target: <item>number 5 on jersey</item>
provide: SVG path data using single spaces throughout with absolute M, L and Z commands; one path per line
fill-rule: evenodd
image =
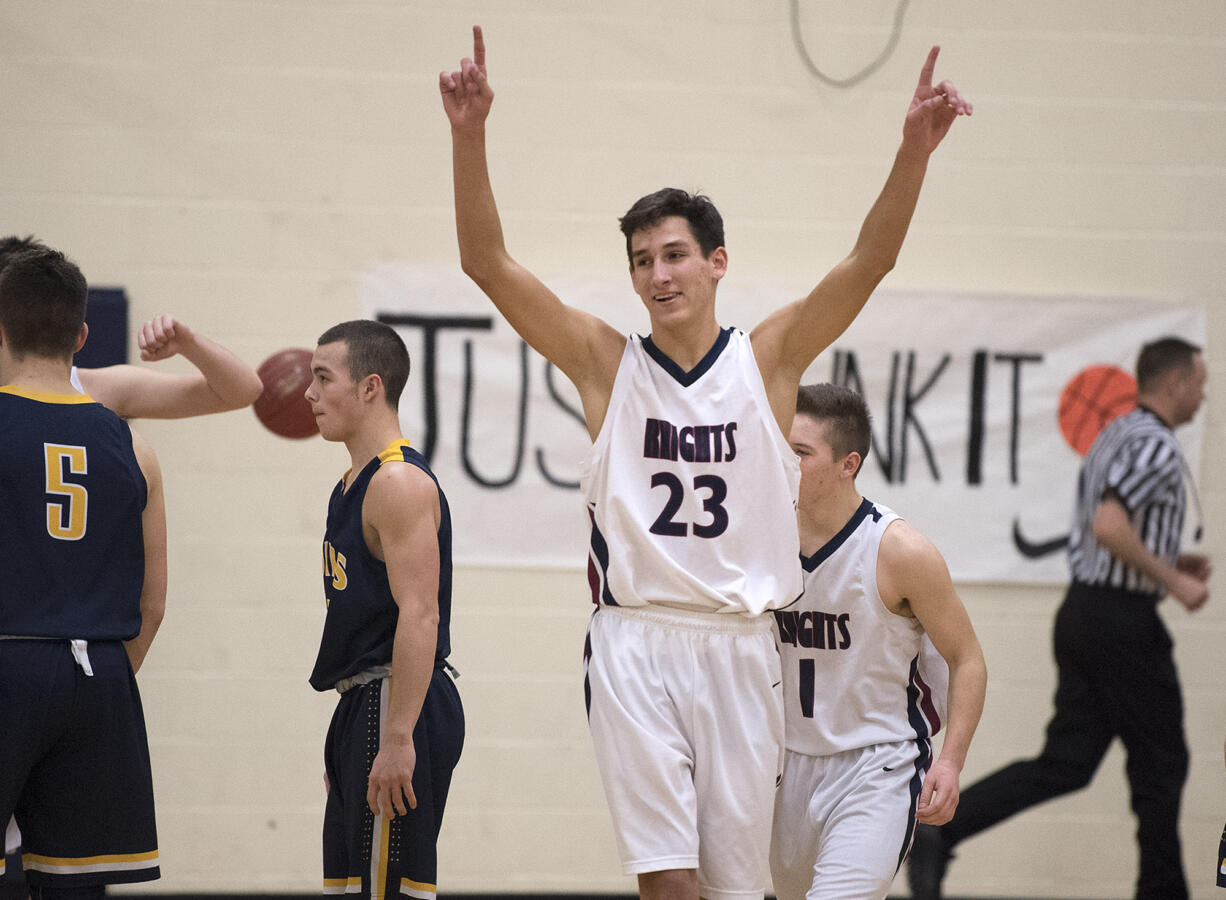
M 83 485 L 65 480 L 67 475 L 87 475 L 87 455 L 85 446 L 45 444 L 46 493 L 64 499 L 50 500 L 46 503 L 47 517 L 47 529 L 50 536 L 55 539 L 75 541 L 84 537 L 87 525 L 88 492 Z

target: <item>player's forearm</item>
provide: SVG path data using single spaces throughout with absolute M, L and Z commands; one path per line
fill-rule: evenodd
M 482 287 L 492 274 L 494 264 L 505 254 L 504 237 L 489 175 L 485 141 L 484 128 L 452 132 L 454 196 L 457 233 L 462 270 Z
M 908 230 L 924 180 L 929 154 L 904 145 L 897 152 L 891 171 L 882 190 L 864 221 L 851 257 L 876 280 L 883 278 L 894 266 Z
M 262 384 L 257 373 L 229 351 L 207 338 L 194 334 L 180 345 L 180 353 L 199 370 L 209 391 L 214 394 L 221 405 L 220 411 L 237 409 L 250 405 L 258 398 L 262 390 Z
M 395 635 L 389 689 L 388 716 L 384 734 L 391 740 L 410 741 L 434 672 L 434 661 L 437 644 L 438 610 L 412 613 L 402 605 Z
M 987 672 L 982 651 L 968 654 L 967 658 L 950 662 L 950 673 L 948 693 L 948 719 L 939 759 L 954 764 L 960 772 L 967 756 L 971 741 L 981 716 L 986 694 Z
M 127 653 L 134 673 L 139 671 L 161 624 L 164 613 L 164 603 L 154 607 L 147 607 L 142 603 L 142 622 L 140 631 L 137 636 L 124 644 Z

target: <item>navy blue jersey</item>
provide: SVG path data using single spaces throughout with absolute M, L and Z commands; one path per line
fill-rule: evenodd
M 330 497 L 323 550 L 324 593 L 328 606 L 319 653 L 309 682 L 318 691 L 331 690 L 337 682 L 374 667 L 390 666 L 398 609 L 391 592 L 385 563 L 372 555 L 363 536 L 362 513 L 364 498 L 371 479 L 383 464 L 399 462 L 415 465 L 439 485 L 424 458 L 404 440 L 397 440 L 362 469 L 346 491 L 346 479 L 340 481 Z M 450 654 L 449 624 L 451 601 L 452 564 L 451 560 L 452 538 L 450 513 L 445 494 L 438 488 L 441 516 L 438 532 L 439 562 L 437 663 Z
M 143 514 L 148 487 L 133 450 L 131 432 L 123 420 L 85 395 L 42 394 L 7 385 L 0 389 L 0 546 L 6 547 L 6 572 L 0 583 L 0 634 L 90 640 L 128 640 L 140 633 L 140 599 L 144 576 Z

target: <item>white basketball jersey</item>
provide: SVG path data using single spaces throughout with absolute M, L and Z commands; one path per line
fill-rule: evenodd
M 727 327 L 701 362 L 685 373 L 648 339 L 630 336 L 620 363 L 602 428 L 582 466 L 581 487 L 592 522 L 588 575 L 595 603 L 625 606 L 659 604 L 695 610 L 755 615 L 793 602 L 802 590 L 796 510 L 800 468 L 772 413 L 747 334 Z
M 865 500 L 842 530 L 812 557 L 802 558 L 805 590 L 798 603 L 774 613 L 783 668 L 787 750 L 820 757 L 883 743 L 932 737 L 941 727 L 948 681 L 947 669 L 916 619 L 893 614 L 882 603 L 876 576 L 879 547 L 886 528 L 899 517 L 893 511 Z

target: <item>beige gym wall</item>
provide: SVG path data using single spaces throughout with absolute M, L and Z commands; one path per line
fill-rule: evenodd
M 283 346 L 309 346 L 327 325 L 359 315 L 359 276 L 381 261 L 456 265 L 447 125 L 438 100 L 437 73 L 471 52 L 470 24 L 485 25 L 496 104 L 489 132 L 491 166 L 510 247 L 537 274 L 606 280 L 626 270 L 616 218 L 639 195 L 668 183 L 709 192 L 735 232 L 734 277 L 807 288 L 845 254 L 889 167 L 918 70 L 931 43 L 943 44 L 936 76 L 951 78 L 976 105 L 934 157 L 910 236 L 890 288 L 1133 298 L 1203 304 L 1208 310 L 1209 399 L 1200 491 L 1207 514 L 1207 548 L 1226 569 L 1226 475 L 1214 450 L 1226 437 L 1226 162 L 1226 6 L 1219 0 L 1159 4 L 1137 0 L 913 0 L 896 50 L 882 69 L 851 90 L 825 87 L 806 73 L 791 41 L 786 0 L 505 0 L 440 2 L 316 0 L 5 0 L 0 3 L 0 233 L 33 233 L 76 258 L 93 284 L 126 287 L 134 324 L 170 312 L 255 364 Z M 162 457 L 168 505 L 171 581 L 166 620 L 141 675 L 155 769 L 163 879 L 142 891 L 317 891 L 324 735 L 335 697 L 313 694 L 306 682 L 323 618 L 319 549 L 327 493 L 348 462 L 342 447 L 275 438 L 247 410 L 199 420 L 137 423 Z M 625 891 L 583 719 L 581 652 L 589 602 L 579 559 L 573 571 L 459 569 L 452 636 L 469 729 L 441 840 L 440 885 L 444 891 Z M 953 894 L 1130 897 L 1136 861 L 1121 750 L 1114 748 L 1088 791 L 1032 811 L 965 845 L 947 883 Z M 963 782 L 1039 748 L 1055 680 L 1048 639 L 1059 592 L 1045 587 L 961 585 L 989 659 L 991 689 Z M 1193 616 L 1165 604 L 1184 684 L 1192 765 L 1182 825 L 1193 895 L 1210 898 L 1219 828 L 1226 813 L 1222 648 L 1226 643 L 1226 581 L 1215 575 L 1210 606 Z M 799 0 L 807 43 L 829 73 L 849 75 L 875 56 L 888 38 L 896 0 Z

